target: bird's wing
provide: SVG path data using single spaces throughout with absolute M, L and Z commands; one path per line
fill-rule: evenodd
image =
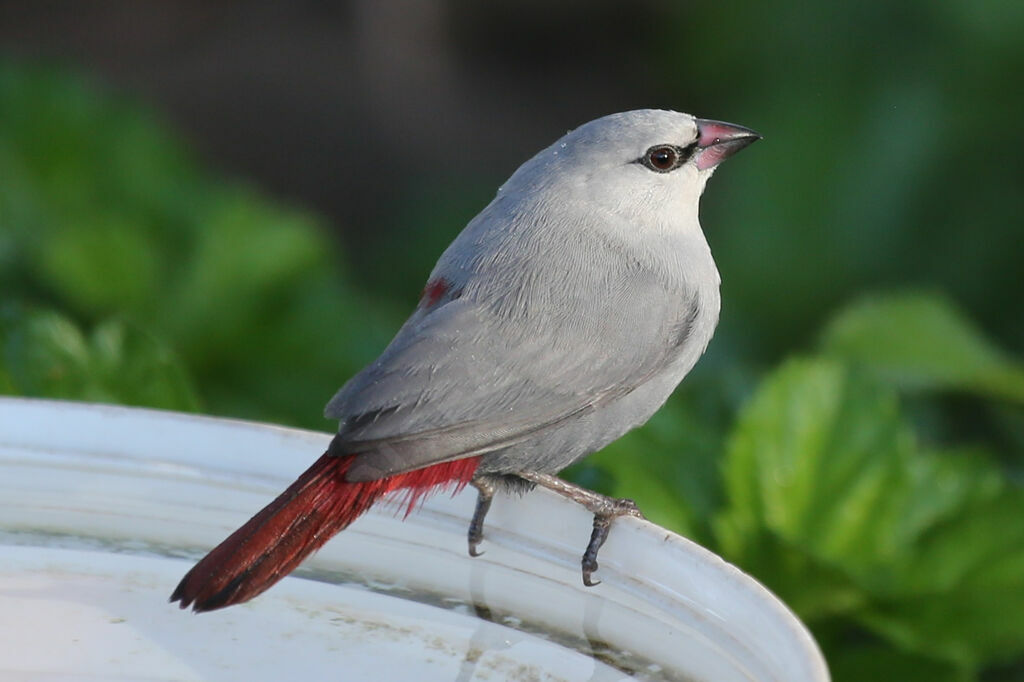
M 516 281 L 487 283 L 484 287 L 467 286 L 461 296 L 414 314 L 379 358 L 344 386 L 329 404 L 325 414 L 341 420 L 333 451 L 362 453 L 360 477 L 374 478 L 505 447 L 628 393 L 663 368 L 684 344 L 700 308 L 696 292 L 668 291 L 663 280 L 636 265 L 608 273 L 619 261 L 612 256 L 608 262 L 589 263 L 585 273 L 574 272 L 574 287 L 566 288 L 556 275 L 543 286 L 529 272 L 549 265 L 531 260 L 530 268 L 506 269 Z

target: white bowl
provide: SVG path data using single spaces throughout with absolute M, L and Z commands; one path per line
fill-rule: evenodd
M 404 522 L 391 508 L 376 507 L 324 547 L 295 574 L 248 604 L 196 616 L 167 603 L 168 595 L 191 563 L 261 508 L 322 453 L 330 436 L 260 424 L 111 406 L 0 398 L 0 678 L 195 680 L 333 679 L 356 680 L 616 680 L 620 679 L 809 682 L 828 681 L 827 667 L 812 637 L 794 615 L 759 583 L 696 544 L 650 523 L 629 518 L 616 521 L 600 557 L 599 587 L 582 586 L 578 559 L 589 536 L 592 517 L 584 510 L 542 489 L 520 498 L 497 497 L 487 520 L 482 557 L 468 557 L 465 536 L 476 493 L 435 496 Z

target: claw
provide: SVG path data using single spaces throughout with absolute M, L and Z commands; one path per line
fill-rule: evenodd
M 599 567 L 597 560 L 598 551 L 607 539 L 614 515 L 597 513 L 594 517 L 592 534 L 581 561 L 582 566 L 583 582 L 585 586 L 590 587 L 598 585 L 602 581 L 592 581 L 591 576 Z
M 478 498 L 468 531 L 468 552 L 471 557 L 479 557 L 485 553 L 477 549 L 483 538 L 483 523 L 492 501 L 495 488 L 493 484 L 482 479 L 474 479 L 471 484 L 478 489 Z

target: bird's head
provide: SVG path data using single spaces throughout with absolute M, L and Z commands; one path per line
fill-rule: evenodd
M 696 219 L 697 203 L 707 180 L 721 162 L 760 138 L 756 132 L 738 125 L 696 118 L 688 114 L 661 110 L 635 110 L 599 118 L 571 131 L 523 165 L 506 184 L 502 191 L 540 192 L 558 201 L 580 201 L 596 209 L 604 209 L 631 221 L 647 215 L 659 223 L 675 218 Z

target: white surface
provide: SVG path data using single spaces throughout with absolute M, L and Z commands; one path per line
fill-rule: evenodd
M 0 571 L 0 630 L 4 631 L 2 673 L 16 680 L 52 674 L 71 680 L 123 679 L 142 680 L 317 680 L 335 672 L 340 680 L 443 680 L 470 679 L 530 680 L 542 673 L 555 679 L 620 680 L 622 673 L 540 638 L 451 611 L 342 586 L 327 590 L 319 583 L 290 579 L 259 602 L 207 618 L 177 613 L 159 599 L 180 577 L 181 562 L 97 552 L 7 546 L 0 551 L 4 567 Z
M 520 499 L 499 497 L 487 519 L 482 558 L 467 557 L 465 535 L 475 493 L 435 497 L 404 522 L 379 506 L 329 543 L 298 574 L 319 579 L 288 578 L 249 604 L 195 617 L 166 603 L 169 593 L 192 562 L 174 555 L 197 558 L 262 507 L 324 450 L 327 435 L 249 423 L 116 407 L 0 398 L 0 679 L 281 679 L 482 680 L 486 679 L 619 680 L 627 675 L 589 655 L 639 669 L 639 677 L 725 682 L 759 680 L 797 682 L 829 679 L 817 646 L 797 619 L 758 583 L 700 547 L 654 525 L 629 518 L 617 521 L 601 554 L 600 586 L 587 589 L 580 582 L 579 557 L 589 536 L 591 519 L 584 510 L 542 490 Z

